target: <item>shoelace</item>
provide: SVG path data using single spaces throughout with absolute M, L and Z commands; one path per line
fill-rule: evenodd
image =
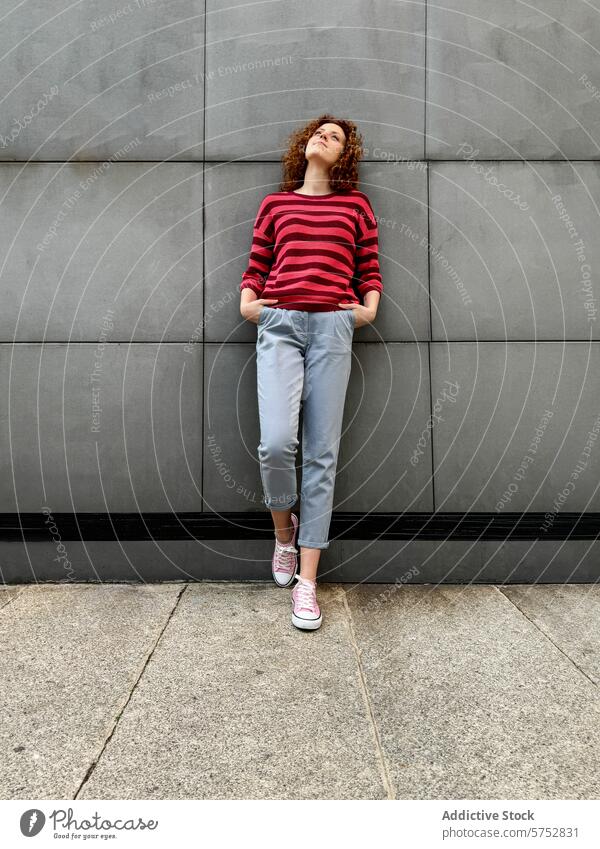
M 298 601 L 299 609 L 305 609 L 311 612 L 318 613 L 318 607 L 316 597 L 316 585 L 314 584 L 306 583 L 299 578 L 294 589 L 295 591 L 295 599 Z
M 297 549 L 291 544 L 282 544 L 276 538 L 275 561 L 276 571 L 282 571 L 290 573 L 294 570 L 296 564 L 295 559 L 292 555 L 297 554 Z

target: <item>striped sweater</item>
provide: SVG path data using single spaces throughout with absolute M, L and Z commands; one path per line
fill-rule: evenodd
M 368 290 L 383 291 L 379 264 L 377 223 L 368 197 L 356 188 L 345 193 L 335 192 L 319 196 L 304 195 L 295 191 L 270 193 L 262 200 L 255 221 L 248 265 L 242 276 L 240 291 L 249 287 L 261 298 L 278 298 L 277 307 L 314 311 L 337 310 L 339 301 L 360 303 Z

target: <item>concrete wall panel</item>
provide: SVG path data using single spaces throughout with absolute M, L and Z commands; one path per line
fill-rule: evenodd
M 430 393 L 428 352 L 426 344 L 355 344 L 353 348 L 353 363 L 346 403 L 336 483 L 336 509 L 342 511 L 378 512 L 393 511 L 421 512 L 433 509 L 431 450 L 428 425 L 430 413 Z
M 600 510 L 600 452 L 598 448 L 600 417 L 598 409 L 598 375 L 600 367 L 600 346 L 596 343 L 487 343 L 432 343 L 431 348 L 432 398 L 444 397 L 444 387 L 455 385 L 453 400 L 449 391 L 440 406 L 441 419 L 433 429 L 433 449 L 435 484 L 435 508 L 441 511 L 526 512 L 592 512 Z M 551 529 L 553 522 L 552 514 L 548 520 Z
M 594 5 L 573 0 L 537 0 L 524 4 L 515 0 L 444 0 L 428 4 L 427 25 L 427 157 L 433 159 L 462 159 L 472 150 L 476 159 L 600 159 L 600 114 L 597 107 L 598 89 L 598 45 L 600 41 L 600 17 Z
M 8 160 L 124 160 L 201 159 L 204 97 L 204 0 L 88 0 L 84 3 L 74 3 L 69 0 L 32 0 L 3 13 L 0 41 L 4 100 L 0 106 L 0 158 Z
M 106 344 L 0 345 L 0 386 L 5 407 L 0 433 L 2 470 L 0 487 L 2 512 L 41 512 L 46 505 L 52 512 L 200 511 L 201 503 L 202 345 L 194 345 L 189 355 L 180 344 Z
M 2 265 L 0 271 L 5 295 L 0 319 L 1 341 L 97 341 L 109 317 L 113 326 L 105 337 L 110 341 L 177 341 L 190 339 L 202 315 L 202 165 L 175 163 L 108 163 L 25 164 L 0 164 L 0 232 Z
M 456 163 L 432 163 L 430 187 L 430 222 L 432 248 L 431 279 L 433 339 L 438 340 L 582 340 L 599 338 L 597 267 L 600 262 L 600 244 L 597 235 L 600 213 L 600 162 L 557 163 L 551 162 L 486 162 Z
M 310 0 L 302 3 L 226 5 L 219 0 L 207 0 L 206 158 L 212 160 L 247 158 L 279 161 L 288 135 L 301 123 L 326 111 L 359 120 L 370 160 L 389 156 L 419 158 L 424 154 L 424 108 L 425 8 L 424 2 L 398 3 L 387 0 L 346 0 L 342 6 Z

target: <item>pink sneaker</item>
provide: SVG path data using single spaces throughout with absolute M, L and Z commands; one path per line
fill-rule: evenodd
M 291 518 L 293 529 L 293 534 L 290 542 L 285 544 L 279 542 L 276 537 L 275 544 L 275 548 L 272 560 L 272 575 L 276 584 L 281 587 L 288 587 L 292 582 L 296 574 L 298 566 L 297 551 L 295 547 L 295 542 L 298 529 L 298 519 L 296 515 L 292 513 Z
M 316 582 L 305 579 L 298 575 L 296 575 L 298 582 L 292 591 L 293 610 L 292 615 L 292 623 L 297 627 L 301 629 L 313 630 L 319 628 L 322 622 L 322 617 L 320 609 L 316 599 Z

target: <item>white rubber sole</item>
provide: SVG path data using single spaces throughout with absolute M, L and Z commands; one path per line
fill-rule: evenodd
M 292 612 L 292 624 L 298 628 L 304 630 L 314 630 L 318 629 L 321 625 L 322 621 L 322 614 L 318 619 L 310 620 L 298 617 Z
M 277 580 L 272 569 L 272 574 L 273 580 L 277 587 L 285 588 L 289 587 L 293 582 L 298 571 L 298 564 L 293 574 L 291 575 L 290 580 L 285 583 L 281 583 Z

